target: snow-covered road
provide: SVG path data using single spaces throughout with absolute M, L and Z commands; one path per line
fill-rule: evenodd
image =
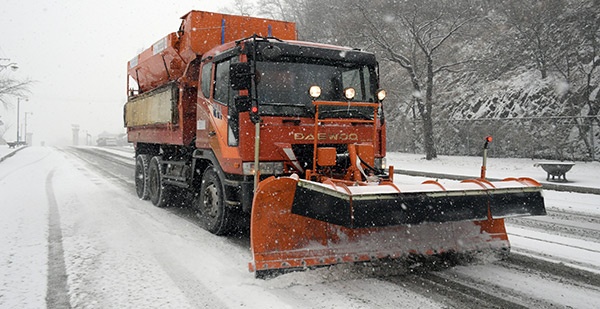
M 303 272 L 290 273 L 268 280 L 257 280 L 246 268 L 251 258 L 248 237 L 217 237 L 201 229 L 186 208 L 157 208 L 137 198 L 133 186 L 133 161 L 131 152 L 120 150 L 102 151 L 97 148 L 63 148 L 28 147 L 0 163 L 0 308 L 37 308 L 60 306 L 95 308 L 379 308 L 518 307 L 552 307 L 595 308 L 600 300 L 600 241 L 593 233 L 600 233 L 600 196 L 586 194 L 546 192 L 546 203 L 550 212 L 548 218 L 508 220 L 508 228 L 515 253 L 524 253 L 504 261 L 455 267 L 439 271 L 410 272 L 401 267 L 383 269 L 353 265 L 342 265 Z M 412 181 L 399 176 L 397 181 Z

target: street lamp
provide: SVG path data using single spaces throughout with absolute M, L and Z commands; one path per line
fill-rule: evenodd
M 29 115 L 33 115 L 33 113 L 31 112 L 25 112 L 24 131 L 24 141 L 26 145 L 29 145 L 30 141 L 28 141 L 27 128 L 27 116 Z
M 18 146 L 19 145 L 20 139 L 19 131 L 20 131 L 19 119 L 20 117 L 20 101 L 21 97 L 17 97 L 17 125 L 16 129 L 17 133 L 17 138 L 16 142 Z M 29 99 L 25 98 L 24 97 L 25 101 L 29 101 L 27 100 Z
M 5 65 L 1 64 L 0 65 L 0 72 L 7 68 L 11 68 L 11 70 L 15 71 L 19 68 L 18 67 L 17 63 L 12 62 Z M 10 61 L 10 59 L 8 58 L 0 58 L 0 61 Z

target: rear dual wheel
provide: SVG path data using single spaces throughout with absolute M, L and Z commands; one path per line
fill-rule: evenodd
M 145 154 L 141 154 L 136 156 L 135 172 L 134 176 L 135 180 L 135 184 L 136 192 L 139 198 L 143 200 L 147 200 L 149 198 L 148 181 L 149 156 Z
M 151 158 L 149 164 L 148 168 L 147 179 L 148 195 L 150 200 L 155 206 L 160 207 L 166 207 L 169 202 L 169 198 L 171 194 L 171 188 L 163 184 L 162 176 L 164 172 L 163 167 L 160 162 L 160 157 L 156 156 Z

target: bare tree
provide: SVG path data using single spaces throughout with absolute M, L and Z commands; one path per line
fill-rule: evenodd
M 515 31 L 513 38 L 519 44 L 515 44 L 515 47 L 533 60 L 543 79 L 547 78 L 550 67 L 554 61 L 555 50 L 555 46 L 560 45 L 557 35 L 560 29 L 559 18 L 564 12 L 567 6 L 567 0 L 522 0 L 518 1 L 510 0 L 503 0 L 498 3 L 499 10 L 506 18 L 506 23 L 512 27 Z
M 29 93 L 29 87 L 32 81 L 28 80 L 22 81 L 10 78 L 6 75 L 0 75 L 0 101 L 3 110 L 7 110 L 11 105 L 10 101 L 7 99 L 10 97 L 22 97 Z M 0 140 L 3 140 L 3 135 L 7 132 L 11 125 L 3 122 L 0 114 Z
M 577 61 L 577 67 L 584 80 L 583 87 L 583 93 L 588 109 L 588 116 L 595 116 L 594 120 L 600 124 L 599 114 L 600 108 L 600 73 L 600 1 L 595 0 L 585 1 L 579 9 L 578 18 L 574 18 L 575 26 L 578 35 L 573 35 L 579 38 L 576 49 Z
M 599 122 L 600 100 L 594 92 L 599 87 L 600 69 L 600 0 L 550 0 L 546 1 L 530 0 L 517 1 L 513 0 L 503 0 L 497 3 L 496 9 L 505 18 L 504 24 L 506 31 L 500 35 L 512 41 L 507 50 L 512 52 L 506 56 L 522 60 L 514 64 L 516 68 L 530 65 L 540 72 L 541 80 L 551 77 L 560 81 L 556 90 L 556 98 L 559 102 L 558 108 L 552 110 L 550 114 L 571 117 L 589 117 L 587 118 L 573 118 L 572 124 L 577 129 L 581 147 L 586 148 L 590 156 L 595 150 L 590 133 L 592 122 Z
M 586 117 L 576 122 L 580 140 L 585 146 L 593 159 L 597 147 L 593 141 L 593 122 L 600 124 L 600 6 L 600 0 L 583 0 L 574 2 L 578 5 L 558 18 L 561 23 L 559 48 L 556 49 L 554 66 L 571 87 L 567 88 L 567 95 L 565 101 L 571 109 L 571 113 Z
M 310 23 L 315 20 L 315 16 L 312 14 L 319 12 L 318 7 L 313 6 L 314 4 L 321 5 L 313 0 L 258 0 L 255 10 L 257 11 L 259 15 L 269 18 L 295 22 L 297 26 L 298 35 L 302 38 L 314 41 L 317 37 L 310 31 L 311 27 Z
M 25 96 L 25 94 L 29 93 L 29 86 L 33 83 L 29 80 L 22 81 L 14 79 L 4 76 L 0 76 L 0 103 L 2 103 L 3 108 L 6 109 L 11 105 L 9 104 L 8 97 L 14 97 Z
M 226 7 L 222 7 L 220 10 L 226 13 L 238 15 L 251 16 L 254 12 L 254 8 L 250 0 L 234 0 L 233 7 L 233 8 Z
M 439 1 L 425 5 L 418 1 L 397 2 L 393 1 L 379 1 L 379 10 L 374 10 L 372 3 L 368 6 L 359 1 L 354 5 L 362 15 L 362 19 L 366 25 L 366 34 L 383 52 L 386 59 L 398 65 L 407 73 L 412 85 L 413 95 L 423 126 L 423 137 L 426 159 L 430 160 L 437 157 L 434 137 L 433 116 L 436 97 L 435 92 L 436 76 L 443 72 L 457 72 L 463 69 L 464 65 L 471 61 L 470 55 L 465 55 L 464 59 L 449 54 L 455 44 L 454 39 L 458 39 L 464 29 L 479 18 L 477 12 L 471 4 L 466 5 L 460 1 Z M 460 38 L 464 42 L 465 38 Z
M 293 14 L 289 8 L 289 2 L 284 0 L 259 0 L 256 9 L 259 15 L 269 18 L 273 19 L 290 20 Z

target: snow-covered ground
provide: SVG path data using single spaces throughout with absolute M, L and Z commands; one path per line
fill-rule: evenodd
M 64 280 L 68 301 L 72 307 L 99 308 L 130 307 L 142 308 L 227 308 L 236 307 L 259 308 L 445 308 L 449 306 L 414 290 L 411 284 L 396 284 L 371 276 L 364 276 L 345 266 L 284 275 L 270 280 L 256 280 L 246 267 L 251 258 L 248 240 L 215 236 L 199 228 L 194 221 L 139 200 L 131 188 L 126 190 L 118 183 L 132 180 L 105 177 L 82 161 L 54 148 L 27 147 L 0 163 L 0 304 L 0 308 L 42 308 L 47 306 L 47 295 L 63 293 L 57 283 Z M 527 274 L 498 266 L 458 267 L 446 275 L 499 284 L 513 293 L 533 294 L 542 299 L 540 308 L 552 303 L 558 307 L 593 308 L 600 300 L 600 289 L 590 289 L 542 274 Z M 507 228 L 515 251 L 596 272 L 600 269 L 600 245 L 583 237 L 579 239 L 509 224 Z M 473 157 L 443 157 L 428 162 L 419 155 L 390 153 L 387 162 L 400 169 L 478 176 L 481 159 Z M 600 195 L 547 191 L 545 195 L 548 210 L 564 210 L 600 217 Z M 546 173 L 531 160 L 489 158 L 487 176 L 500 178 L 513 176 L 533 178 L 545 182 Z M 600 187 L 600 164 L 577 162 L 568 176 L 570 182 L 579 186 Z M 48 261 L 57 257 L 65 261 L 63 266 L 50 263 L 55 277 L 49 279 Z M 57 236 L 63 244 L 58 252 L 48 243 Z M 128 156 L 132 150 L 125 148 L 106 150 Z M 396 175 L 397 182 L 412 182 L 416 178 Z M 0 146 L 0 159 L 15 150 Z
M 571 170 L 566 175 L 569 182 L 565 183 L 546 181 L 547 174 L 540 166 L 536 166 L 536 163 L 549 161 L 545 160 L 519 159 L 509 158 L 488 158 L 486 177 L 491 178 L 524 177 L 532 178 L 542 183 L 547 183 L 558 184 L 568 186 L 575 186 L 596 188 L 600 188 L 600 162 L 585 162 L 575 161 Z M 482 161 L 482 157 L 452 156 L 440 156 L 436 159 L 428 161 L 424 159 L 424 155 L 403 153 L 388 153 L 387 157 L 388 163 L 398 170 L 409 170 L 467 176 L 470 177 L 479 177 Z

